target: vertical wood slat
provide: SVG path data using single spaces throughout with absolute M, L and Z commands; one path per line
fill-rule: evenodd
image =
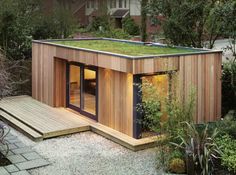
M 183 91 L 178 93 L 180 97 L 182 97 L 185 102 L 190 92 L 190 87 L 194 87 L 196 91 L 196 102 L 194 116 L 196 122 L 201 123 L 205 121 L 213 121 L 221 117 L 221 53 L 205 54 L 189 56 L 184 56 L 180 57 L 180 62 L 178 75 L 179 91 Z
M 67 62 L 64 60 L 57 58 L 55 58 L 54 67 L 54 88 L 55 86 L 54 95 L 54 106 L 57 107 L 66 107 L 66 66 Z
M 99 123 L 103 124 L 130 136 L 133 136 L 133 84 L 133 80 L 132 74 L 128 74 L 111 70 L 99 68 L 98 74 L 99 82 L 99 103 L 98 101 L 99 110 L 98 119 Z

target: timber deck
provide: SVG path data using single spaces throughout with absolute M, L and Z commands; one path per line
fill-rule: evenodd
M 0 101 L 0 118 L 16 129 L 35 141 L 40 141 L 46 139 L 64 135 L 76 133 L 90 130 L 109 139 L 130 149 L 136 151 L 143 149 L 148 148 L 155 146 L 155 138 L 135 139 L 117 131 L 96 122 L 91 120 L 80 114 L 68 109 L 62 108 L 54 108 L 40 102 L 28 96 L 18 96 L 16 97 L 12 97 L 6 98 Z

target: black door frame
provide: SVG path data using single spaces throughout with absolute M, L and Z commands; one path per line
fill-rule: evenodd
M 70 108 L 80 113 L 85 116 L 90 118 L 96 121 L 98 121 L 98 68 L 94 66 L 87 66 L 87 65 L 76 62 L 68 62 L 66 68 L 66 107 Z M 96 92 L 95 97 L 96 95 L 95 108 L 96 108 L 95 115 L 85 111 L 84 108 L 84 69 L 87 69 L 95 71 L 96 75 Z M 80 67 L 80 107 L 75 106 L 71 104 L 70 103 L 70 65 L 72 65 Z

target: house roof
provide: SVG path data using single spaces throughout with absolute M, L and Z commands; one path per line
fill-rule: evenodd
M 117 18 L 122 18 L 126 17 L 129 13 L 129 10 L 127 9 L 119 9 L 115 11 L 111 14 L 112 17 Z

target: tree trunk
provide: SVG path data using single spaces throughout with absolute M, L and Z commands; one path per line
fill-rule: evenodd
M 140 28 L 141 32 L 141 40 L 142 42 L 146 42 L 147 38 L 147 30 L 146 32 L 147 24 L 146 26 L 147 18 L 147 8 L 148 0 L 141 0 L 141 30 Z

